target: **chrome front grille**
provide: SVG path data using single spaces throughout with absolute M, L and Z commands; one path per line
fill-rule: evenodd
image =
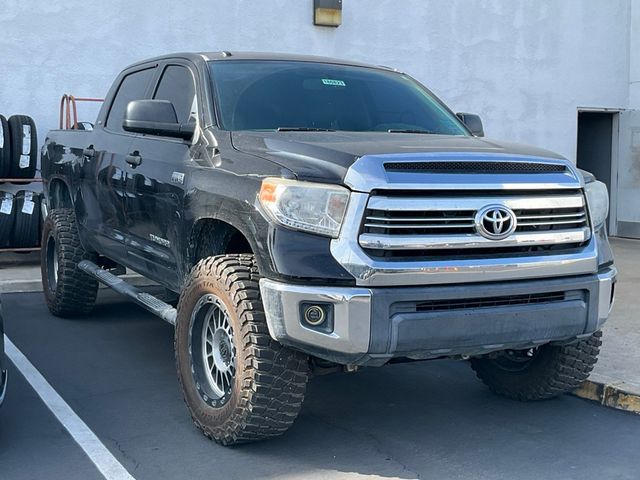
M 565 230 L 571 228 L 588 227 L 587 213 L 583 205 L 582 207 L 570 208 L 540 209 L 528 209 L 515 212 L 517 220 L 517 226 L 516 231 Z
M 462 250 L 459 254 L 468 254 L 470 249 L 478 249 L 486 253 L 492 251 L 507 253 L 506 249 L 515 252 L 539 251 L 541 247 L 549 249 L 570 248 L 583 244 L 590 239 L 589 222 L 583 193 L 579 189 L 549 194 L 535 193 L 531 194 L 494 192 L 486 192 L 461 195 L 436 196 L 415 194 L 408 195 L 382 194 L 371 196 L 368 202 L 359 239 L 360 246 L 373 256 L 401 256 L 405 254 L 413 256 L 441 250 L 454 254 L 451 250 Z M 504 206 L 512 211 L 517 222 L 514 232 L 504 239 L 492 240 L 481 235 L 476 224 L 478 212 L 488 205 Z
M 598 270 L 597 245 L 592 235 L 583 193 L 583 180 L 576 168 L 566 160 L 536 156 L 491 152 L 447 151 L 397 154 L 363 155 L 348 170 L 344 182 L 352 191 L 339 237 L 331 241 L 331 254 L 356 281 L 356 285 L 368 287 L 397 285 L 410 286 L 457 284 L 535 279 L 591 274 Z M 499 235 L 487 239 L 487 224 L 476 227 L 476 217 L 490 212 L 493 205 L 502 205 L 517 220 Z M 483 228 L 481 236 L 476 228 Z

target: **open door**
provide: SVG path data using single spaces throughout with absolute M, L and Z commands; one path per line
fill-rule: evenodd
M 640 110 L 627 110 L 619 113 L 619 137 L 617 161 L 617 185 L 615 203 L 612 214 L 615 210 L 615 225 L 611 232 L 620 237 L 640 238 Z
M 612 197 L 615 192 L 615 171 L 613 167 L 614 142 L 618 142 L 617 129 L 617 112 L 588 110 L 590 111 L 578 111 L 578 133 L 576 162 L 578 167 L 594 174 L 597 179 L 605 183 L 610 194 L 610 204 L 614 204 Z M 615 226 L 610 223 L 615 213 L 612 207 L 609 217 L 610 231 Z

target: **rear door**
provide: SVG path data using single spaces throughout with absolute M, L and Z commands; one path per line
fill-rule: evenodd
M 125 240 L 128 234 L 127 204 L 132 200 L 126 186 L 132 180 L 126 157 L 130 152 L 131 145 L 136 135 L 124 131 L 122 125 L 127 104 L 133 100 L 146 98 L 149 93 L 156 70 L 156 65 L 134 68 L 124 72 L 114 94 L 103 124 L 97 124 L 92 136 L 92 143 L 85 146 L 86 152 L 82 168 L 83 182 L 82 181 L 84 212 L 82 223 L 94 242 L 100 244 L 99 251 L 104 254 L 113 258 L 123 258 L 125 251 Z
M 131 197 L 127 207 L 131 243 L 128 247 L 129 262 L 163 284 L 173 286 L 179 285 L 182 276 L 179 252 L 184 251 L 187 233 L 181 231 L 185 183 L 191 159 L 190 150 L 191 142 L 180 139 L 150 135 L 143 135 L 136 138 L 132 146 L 132 154 L 140 157 L 142 163 L 134 169 L 130 169 L 131 181 L 129 191 Z M 179 122 L 197 122 L 198 112 L 196 93 L 196 79 L 195 70 L 189 62 L 170 61 L 160 66 L 161 70 L 151 98 L 172 101 Z

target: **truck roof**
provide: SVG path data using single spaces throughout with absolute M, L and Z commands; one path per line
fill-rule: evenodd
M 271 60 L 311 62 L 366 67 L 397 71 L 393 68 L 354 61 L 321 56 L 282 53 L 266 52 L 223 51 L 216 51 L 214 52 L 183 52 L 168 54 L 147 59 L 131 64 L 128 68 L 139 64 L 175 58 L 181 58 L 193 61 L 201 60 L 208 61 L 258 60 Z

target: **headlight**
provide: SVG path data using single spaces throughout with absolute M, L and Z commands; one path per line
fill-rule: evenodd
M 275 178 L 267 178 L 263 180 L 259 196 L 260 203 L 266 212 L 276 223 L 290 228 L 333 237 L 337 238 L 343 220 L 350 194 L 348 189 L 338 186 Z
M 607 188 L 605 184 L 599 181 L 593 181 L 585 185 L 585 191 L 587 198 L 588 205 L 594 227 L 598 227 L 604 223 L 608 214 L 609 208 L 609 198 Z

